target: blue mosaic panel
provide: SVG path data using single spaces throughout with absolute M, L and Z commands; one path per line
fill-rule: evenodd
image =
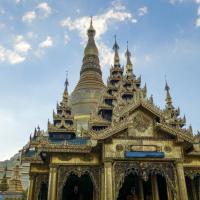
M 164 152 L 151 152 L 145 151 L 147 152 L 143 151 L 136 151 L 138 152 L 134 151 L 126 151 L 125 154 L 125 158 L 164 158 L 165 155 Z

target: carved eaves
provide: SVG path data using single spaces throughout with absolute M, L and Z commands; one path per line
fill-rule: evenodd
M 156 123 L 156 125 L 155 125 L 157 128 L 162 130 L 175 136 L 180 137 L 180 139 L 181 139 L 190 143 L 193 143 L 194 142 L 194 138 L 190 135 L 189 136 L 188 132 L 183 132 L 183 130 L 175 128 L 172 127 L 166 124 L 162 123 Z

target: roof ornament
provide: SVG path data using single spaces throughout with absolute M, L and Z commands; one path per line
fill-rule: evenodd
M 68 87 L 69 83 L 68 78 L 68 71 L 66 71 L 66 77 L 65 84 L 64 82 L 65 88 L 63 94 L 63 102 L 68 102 Z
M 116 40 L 116 35 L 113 37 L 115 38 L 115 42 L 113 46 L 114 54 L 114 66 L 120 66 L 120 61 L 118 52 L 119 48 L 119 47 Z
M 172 109 L 173 108 L 171 95 L 170 94 L 170 88 L 166 80 L 165 91 L 166 89 L 166 97 L 165 102 L 166 100 L 166 106 L 167 108 L 171 108 Z
M 154 100 L 153 102 L 153 95 L 151 95 L 150 97 L 150 101 L 153 105 Z
M 68 71 L 66 71 L 66 75 L 65 88 L 67 88 L 69 84 L 68 79 Z
M 93 26 L 93 18 L 94 17 L 90 16 L 90 26 L 87 32 L 88 33 L 88 37 L 94 37 L 96 32 Z
M 131 54 L 128 47 L 128 40 L 127 42 L 127 49 L 125 55 L 127 59 L 126 68 L 127 77 L 128 76 L 130 77 L 133 76 L 133 66 L 130 58 L 131 56 Z

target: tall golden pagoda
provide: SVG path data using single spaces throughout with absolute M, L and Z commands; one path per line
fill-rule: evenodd
M 148 97 L 146 84 L 141 87 L 141 77 L 137 77 L 134 72 L 134 66 L 131 60 L 131 53 L 127 44 L 125 69 L 121 66 L 119 54 L 119 46 L 115 38 L 113 49 L 114 53 L 113 64 L 110 69 L 110 73 L 106 86 L 102 80 L 102 74 L 99 62 L 98 51 L 94 41 L 95 30 L 91 21 L 88 31 L 88 42 L 85 48 L 83 62 L 80 73 L 80 79 L 75 89 L 70 96 L 68 92 L 68 80 L 66 80 L 62 100 L 57 106 L 56 110 L 53 114 L 53 121 L 48 121 L 48 131 L 43 131 L 38 127 L 30 137 L 30 142 L 22 149 L 22 162 L 30 162 L 30 175 L 28 200 L 151 200 L 200 200 L 200 134 L 193 135 L 192 127 L 185 128 L 186 118 L 180 116 L 180 109 L 173 106 L 169 85 L 166 82 L 166 105 L 164 109 L 159 108 L 154 104 L 152 96 Z

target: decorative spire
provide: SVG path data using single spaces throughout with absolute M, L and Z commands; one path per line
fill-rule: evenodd
M 130 58 L 131 56 L 131 54 L 128 48 L 128 40 L 127 43 L 127 49 L 125 55 L 127 59 L 126 67 L 126 71 L 128 76 L 132 76 L 133 74 L 133 66 Z
M 151 95 L 150 97 L 150 101 L 153 105 L 153 95 Z
M 120 61 L 118 52 L 119 48 L 119 47 L 116 40 L 116 34 L 115 36 L 115 42 L 113 46 L 114 54 L 114 66 L 120 66 Z
M 83 62 L 80 74 L 81 76 L 83 72 L 88 71 L 93 71 L 97 72 L 101 75 L 102 73 L 100 68 L 98 54 L 98 50 L 94 39 L 96 31 L 95 30 L 93 26 L 93 21 L 91 16 L 90 25 L 90 26 L 88 30 L 87 29 L 88 41 L 84 51 L 84 55 Z
M 69 86 L 68 77 L 68 73 L 67 71 L 66 78 L 64 86 L 65 84 L 65 88 L 63 94 L 63 100 L 64 102 L 68 102 L 68 84 Z
M 84 54 L 85 52 L 85 56 L 88 55 L 94 55 L 98 56 L 98 50 L 95 43 L 94 39 L 96 32 L 93 26 L 93 20 L 91 16 L 90 25 L 90 26 L 88 30 L 87 31 L 88 38 L 88 42 L 85 49 Z
M 165 98 L 166 103 L 166 107 L 169 108 L 173 108 L 171 95 L 170 94 L 170 87 L 168 85 L 167 80 L 166 82 L 165 88 L 166 92 L 166 100 Z

